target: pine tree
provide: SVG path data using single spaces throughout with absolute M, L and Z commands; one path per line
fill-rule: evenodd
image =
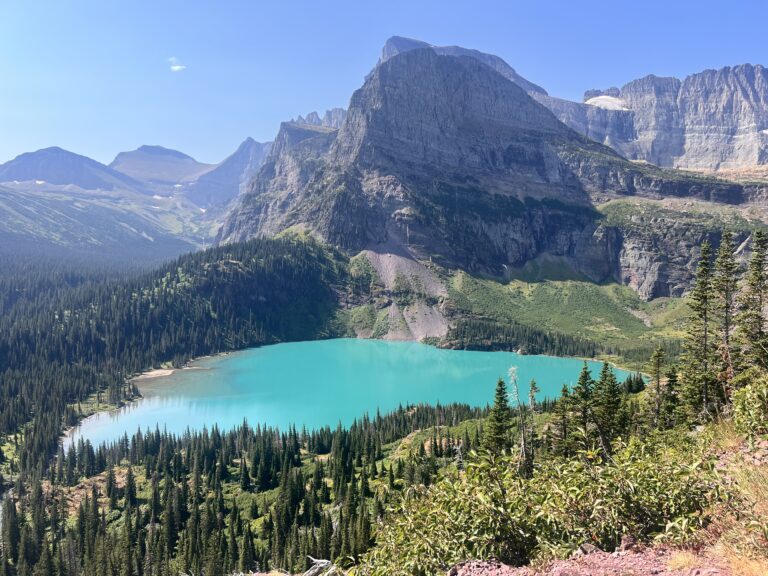
M 120 561 L 120 576 L 135 576 L 133 549 L 134 549 L 131 534 L 131 525 L 130 510 L 126 510 L 124 517 L 124 522 L 120 546 L 120 552 L 121 556 Z
M 251 480 L 250 475 L 246 461 L 245 455 L 242 455 L 240 461 L 239 479 L 240 489 L 246 492 L 250 491 L 251 485 Z
M 13 498 L 8 498 L 3 507 L 2 530 L 2 546 L 4 554 L 14 565 L 18 560 L 20 541 L 20 530 L 18 517 L 15 504 Z
M 535 379 L 532 379 L 529 386 L 529 406 L 532 413 L 536 413 L 536 395 L 541 391 L 537 384 Z
M 572 396 L 574 404 L 578 413 L 579 423 L 584 440 L 584 449 L 590 448 L 592 436 L 590 428 L 590 422 L 592 418 L 593 404 L 593 395 L 594 381 L 591 376 L 587 363 L 585 361 L 577 383 L 574 388 Z
M 34 576 L 55 576 L 55 569 L 50 551 L 50 547 L 47 541 L 42 542 L 42 550 L 38 561 L 33 572 Z
M 241 551 L 239 562 L 239 570 L 244 573 L 249 572 L 255 568 L 255 552 L 253 535 L 251 530 L 250 523 L 246 523 L 240 548 L 242 552 Z
M 603 437 L 603 441 L 608 450 L 611 442 L 619 435 L 619 419 L 622 400 L 622 389 L 610 365 L 606 361 L 602 366 L 599 378 L 594 387 L 594 415 L 599 432 Z
M 239 566 L 240 552 L 238 548 L 238 544 L 235 532 L 235 525 L 236 519 L 232 516 L 227 530 L 227 536 L 228 540 L 227 547 L 228 556 L 227 571 L 231 573 Z
M 486 427 L 483 445 L 485 449 L 495 454 L 500 454 L 510 448 L 511 442 L 510 433 L 511 417 L 506 384 L 502 378 L 499 378 L 496 386 L 494 402 L 486 422 Z
M 737 322 L 737 338 L 740 349 L 740 356 L 737 368 L 740 372 L 748 374 L 757 370 L 768 370 L 768 337 L 764 308 L 768 301 L 768 275 L 765 270 L 768 263 L 768 235 L 761 231 L 756 231 L 753 236 L 752 245 L 752 254 L 747 271 L 744 292 L 738 301 Z M 750 379 L 746 377 L 738 380 Z
M 108 470 L 106 485 L 106 492 L 109 499 L 109 506 L 111 510 L 117 509 L 118 499 L 118 492 L 114 469 L 111 465 Z
M 689 417 L 700 420 L 709 418 L 712 405 L 711 391 L 713 382 L 713 354 L 711 338 L 714 304 L 712 281 L 712 249 L 708 241 L 703 241 L 700 258 L 696 273 L 695 285 L 690 295 L 689 305 L 691 313 L 685 347 L 684 392 L 685 402 Z
M 672 428 L 676 426 L 678 422 L 680 409 L 679 402 L 678 377 L 678 370 L 677 366 L 671 366 L 666 373 L 666 383 L 661 410 L 661 426 L 664 428 Z
M 134 507 L 136 504 L 136 487 L 135 478 L 131 466 L 129 466 L 127 472 L 126 476 L 125 495 L 125 501 L 127 506 Z
M 715 262 L 712 283 L 716 298 L 716 305 L 715 309 L 717 321 L 718 350 L 719 368 L 717 372 L 717 378 L 720 384 L 718 393 L 722 393 L 722 400 L 727 401 L 730 396 L 731 385 L 734 375 L 734 358 L 731 339 L 736 309 L 736 296 L 739 267 L 734 256 L 733 238 L 731 232 L 725 231 L 722 234 L 721 242 Z
M 571 454 L 570 445 L 570 412 L 572 408 L 572 398 L 571 393 L 567 385 L 563 384 L 560 397 L 556 403 L 554 412 L 555 414 L 555 424 L 557 437 L 556 440 L 555 453 L 567 458 Z
M 663 401 L 662 378 L 665 357 L 665 353 L 663 347 L 657 346 L 652 354 L 649 365 L 653 390 L 653 414 L 652 425 L 654 428 L 659 427 L 661 419 L 661 409 Z

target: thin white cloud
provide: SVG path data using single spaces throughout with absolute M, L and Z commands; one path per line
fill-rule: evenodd
M 186 70 L 186 65 L 181 64 L 176 56 L 172 56 L 167 59 L 170 65 L 170 70 L 173 72 L 180 72 Z

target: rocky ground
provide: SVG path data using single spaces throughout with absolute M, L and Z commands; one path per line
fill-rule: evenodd
M 610 553 L 599 551 L 587 554 L 578 554 L 567 560 L 559 560 L 537 569 L 529 567 L 516 568 L 493 562 L 469 561 L 452 568 L 448 573 L 449 576 L 644 576 L 648 575 L 667 576 L 738 576 L 722 568 L 715 566 L 713 560 L 687 553 L 656 549 L 643 549 Z

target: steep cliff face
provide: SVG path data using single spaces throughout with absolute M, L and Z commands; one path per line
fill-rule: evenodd
M 592 242 L 597 216 L 581 183 L 559 156 L 561 150 L 594 144 L 572 132 L 516 85 L 473 58 L 440 56 L 428 48 L 399 54 L 376 67 L 362 88 L 353 95 L 346 120 L 338 132 L 321 132 L 292 124 L 284 124 L 273 153 L 221 232 L 222 241 L 240 240 L 297 226 L 311 230 L 331 242 L 354 252 L 364 249 L 389 251 L 399 245 L 418 258 L 434 258 L 446 264 L 500 275 L 506 266 L 518 266 L 544 252 L 575 258 L 578 251 Z M 604 265 L 588 271 L 590 276 L 601 280 L 613 272 Z
M 711 70 L 689 76 L 683 81 L 678 97 L 679 115 L 684 119 L 685 135 L 683 162 L 687 168 L 736 168 L 758 164 L 768 164 L 768 70 L 762 66 L 741 65 L 717 70 Z
M 619 231 L 620 237 L 618 256 L 619 281 L 631 287 L 643 298 L 649 299 L 661 296 L 681 296 L 689 289 L 699 260 L 701 244 L 706 240 L 715 246 L 719 245 L 723 228 L 728 228 L 734 232 L 736 245 L 741 245 L 749 238 L 752 225 L 747 219 L 750 215 L 749 208 L 742 206 L 727 206 L 709 202 L 674 199 L 659 200 L 635 199 L 615 199 L 599 208 L 604 217 L 600 227 Z
M 659 166 L 711 171 L 744 168 L 768 163 L 768 69 L 747 64 L 694 74 L 682 80 L 651 75 L 631 82 L 620 89 L 612 88 L 605 91 L 589 90 L 583 104 L 535 94 L 536 98 L 571 128 L 613 148 L 627 158 L 646 161 Z
M 185 187 L 184 194 L 197 205 L 205 208 L 224 204 L 239 194 L 255 175 L 262 166 L 272 147 L 272 142 L 260 143 L 248 138 L 240 144 L 237 150 L 213 169 L 204 174 Z
M 577 132 L 614 149 L 626 158 L 645 161 L 659 166 L 707 171 L 740 169 L 768 163 L 768 68 L 746 64 L 693 74 L 682 80 L 650 75 L 628 83 L 621 89 L 614 87 L 604 90 L 590 90 L 585 93 L 584 102 L 573 102 L 550 96 L 545 90 L 522 77 L 502 59 L 490 54 L 454 46 L 441 47 L 408 38 L 393 37 L 385 44 L 380 62 L 407 51 L 428 48 L 438 54 L 471 57 L 489 66 L 522 88 L 554 113 L 558 119 Z
M 625 108 L 614 107 L 610 108 L 568 101 L 543 94 L 531 93 L 532 97 L 549 109 L 564 123 L 577 132 L 595 141 L 608 146 L 628 157 L 636 156 L 629 144 L 637 140 L 632 112 Z
M 395 253 L 477 273 L 500 276 L 543 255 L 556 257 L 576 273 L 596 281 L 620 280 L 634 285 L 646 297 L 676 292 L 675 274 L 660 274 L 650 283 L 634 280 L 646 276 L 656 265 L 623 244 L 626 239 L 619 226 L 607 225 L 593 203 L 620 196 L 659 198 L 670 196 L 738 204 L 745 196 L 741 186 L 630 163 L 613 151 L 572 131 L 516 83 L 472 55 L 447 56 L 428 47 L 404 50 L 382 59 L 350 101 L 348 112 L 339 130 L 291 122 L 283 124 L 267 162 L 232 211 L 218 237 L 221 242 L 242 240 L 295 228 L 308 231 L 351 252 Z M 683 266 L 682 278 L 691 273 Z

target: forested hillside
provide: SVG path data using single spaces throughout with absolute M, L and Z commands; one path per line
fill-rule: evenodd
M 355 335 L 350 318 L 396 299 L 418 299 L 421 295 L 406 291 L 391 292 L 378 287 L 369 270 L 355 265 L 348 257 L 308 237 L 288 236 L 219 247 L 184 256 L 149 272 L 125 271 L 98 263 L 4 257 L 0 286 L 0 436 L 23 432 L 22 448 L 13 450 L 20 468 L 40 474 L 55 449 L 57 439 L 65 425 L 71 425 L 88 412 L 117 405 L 137 393 L 126 379 L 135 374 L 165 364 L 179 366 L 196 357 L 277 342 Z M 500 317 L 459 307 L 453 313 L 454 329 L 440 344 L 452 347 L 521 350 L 530 353 L 590 356 L 609 349 L 588 339 Z
M 344 263 L 317 243 L 289 239 L 259 240 L 188 255 L 147 274 L 113 277 L 102 271 L 69 272 L 66 267 L 32 267 L 17 263 L 18 274 L 6 273 L 0 285 L 3 313 L 0 319 L 0 435 L 17 432 L 29 421 L 19 459 L 21 469 L 43 471 L 64 423 L 73 424 L 77 416 L 70 405 L 87 400 L 94 393 L 103 404 L 117 404 L 134 393 L 127 377 L 167 361 L 177 366 L 193 357 L 279 341 L 327 337 L 336 306 L 335 283 L 343 281 Z
M 132 393 L 126 375 L 165 361 L 181 363 L 193 355 L 285 339 L 323 337 L 339 327 L 339 301 L 354 306 L 365 300 L 365 286 L 347 260 L 312 240 L 293 237 L 249 242 L 183 258 L 147 275 L 123 278 L 101 270 L 67 277 L 68 290 L 29 273 L 5 286 L 4 316 L 15 320 L 3 330 L 4 393 L 13 405 L 3 402 L 4 449 L 21 470 L 3 514 L 2 576 L 105 574 L 144 576 L 189 573 L 211 576 L 257 569 L 305 570 L 315 556 L 362 574 L 436 574 L 467 558 L 495 558 L 516 565 L 566 556 L 585 542 L 610 552 L 627 538 L 645 544 L 704 546 L 710 537 L 763 562 L 767 531 L 758 511 L 768 505 L 760 493 L 761 472 L 722 457 L 724 444 L 738 445 L 767 433 L 768 336 L 762 304 L 768 294 L 765 235 L 756 232 L 748 269 L 739 268 L 731 238 L 726 232 L 717 255 L 705 243 L 686 322 L 687 334 L 680 360 L 659 345 L 647 363 L 648 382 L 637 376 L 618 383 L 608 363 L 595 375 L 585 365 L 573 389 L 564 386 L 559 398 L 537 403 L 533 381 L 529 398 L 519 399 L 515 372 L 499 382 L 490 411 L 460 405 L 404 407 L 389 415 L 361 418 L 348 429 L 280 430 L 244 425 L 232 431 L 206 430 L 176 437 L 156 430 L 127 437 L 107 447 L 82 441 L 52 458 L 59 425 L 76 414 L 73 404 L 88 399 L 116 403 Z M 54 315 L 34 314 L 35 303 L 50 300 Z M 738 486 L 730 485 L 723 468 L 744 478 Z

